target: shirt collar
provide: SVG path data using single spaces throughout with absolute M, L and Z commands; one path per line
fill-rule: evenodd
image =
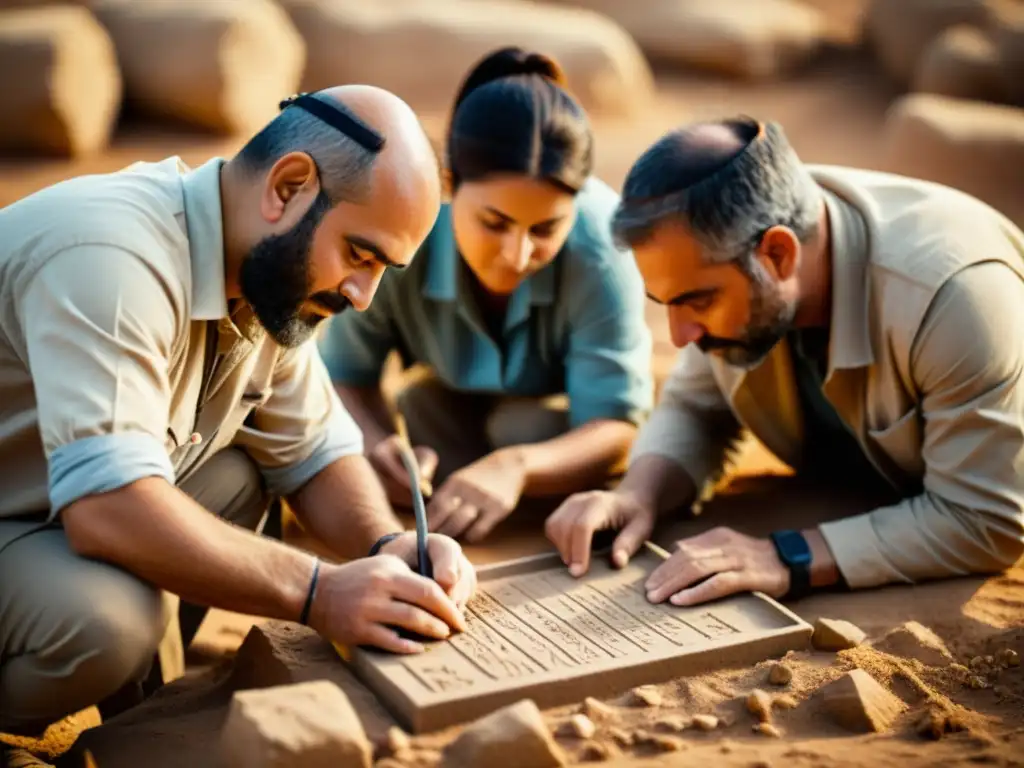
M 828 365 L 828 377 L 834 370 L 865 367 L 874 361 L 869 329 L 867 268 L 869 259 L 869 233 L 864 213 L 833 190 L 822 187 L 830 226 L 832 263 L 832 303 Z
M 214 320 L 228 317 L 224 264 L 224 247 L 220 184 L 220 171 L 225 162 L 223 158 L 214 158 L 184 175 L 182 180 L 185 216 L 190 252 L 192 279 L 192 297 L 191 318 L 198 320 Z
M 455 243 L 451 219 L 450 206 L 446 204 L 441 209 L 425 248 L 421 256 L 425 258 L 424 296 L 434 301 L 451 302 L 460 301 L 460 273 L 464 266 Z M 556 260 L 528 278 L 515 291 L 509 311 L 510 315 L 522 312 L 528 313 L 530 306 L 551 305 L 555 298 L 557 277 Z M 508 317 L 510 322 L 523 318 Z

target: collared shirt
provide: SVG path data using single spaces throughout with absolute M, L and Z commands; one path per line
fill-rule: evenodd
M 845 478 L 856 483 L 863 483 L 873 477 L 882 478 L 866 456 L 856 437 L 823 391 L 829 372 L 830 333 L 828 328 L 807 328 L 791 331 L 788 335 L 798 398 L 804 426 L 804 438 L 802 442 L 802 466 L 816 472 Z M 861 214 L 826 188 L 823 192 L 834 247 L 855 253 L 855 260 L 866 261 L 868 254 L 867 231 Z
M 642 422 L 652 406 L 651 336 L 644 317 L 645 294 L 642 279 L 631 254 L 618 250 L 611 240 L 610 221 L 619 196 L 601 181 L 591 178 L 577 197 L 577 218 L 563 249 L 549 265 L 527 278 L 511 296 L 499 344 L 490 335 L 472 296 L 468 269 L 456 249 L 449 207 L 444 205 L 431 233 L 407 271 L 386 274 L 367 312 L 342 314 L 332 320 L 319 346 L 334 382 L 355 386 L 377 385 L 388 353 L 398 349 L 404 364 L 426 363 L 451 389 L 532 397 L 567 392 L 572 427 L 601 418 Z
M 296 349 L 279 348 L 263 331 L 244 302 L 227 307 L 220 191 L 219 157 L 192 171 L 174 156 L 159 163 L 138 163 L 116 173 L 81 177 L 50 186 L 0 211 L 0 425 L 0 518 L 58 511 L 84 496 L 109 491 L 150 475 L 179 483 L 217 451 L 232 444 L 244 448 L 260 467 L 272 493 L 290 494 L 338 457 L 362 452 L 361 433 L 339 402 L 312 341 Z
M 833 227 L 831 340 L 822 392 L 876 469 L 902 497 L 898 502 L 820 525 L 845 581 L 854 588 L 1005 569 L 1024 552 L 1024 232 L 1000 213 L 976 199 L 948 187 L 894 175 L 848 168 L 809 166 L 814 179 L 830 194 L 829 213 Z M 756 369 L 743 371 L 691 344 L 681 350 L 658 405 L 634 443 L 631 462 L 651 453 L 675 461 L 700 487 L 720 469 L 729 448 L 745 427 L 784 462 L 799 467 L 807 436 L 788 341 L 783 340 Z

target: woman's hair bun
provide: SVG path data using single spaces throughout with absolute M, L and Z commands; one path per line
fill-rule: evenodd
M 551 81 L 556 85 L 564 88 L 567 83 L 564 72 L 559 64 L 551 57 L 540 53 L 529 52 L 519 47 L 511 46 L 494 51 L 484 58 L 472 69 L 460 88 L 455 104 L 456 109 L 472 91 L 490 82 L 508 77 L 523 75 L 538 75 Z

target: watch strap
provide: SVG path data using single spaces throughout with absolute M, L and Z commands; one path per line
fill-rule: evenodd
M 779 531 L 771 533 L 771 538 L 781 561 L 786 565 L 790 573 L 790 588 L 782 599 L 793 600 L 807 596 L 813 591 L 810 582 L 810 550 L 805 538 L 799 531 Z M 803 541 L 803 547 L 806 552 L 806 558 L 794 558 L 788 545 L 793 540 Z

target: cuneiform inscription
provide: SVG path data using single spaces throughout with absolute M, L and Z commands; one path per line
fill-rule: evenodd
M 474 610 L 470 608 L 465 613 L 467 628 L 466 632 L 453 635 L 449 641 L 450 645 L 475 664 L 480 670 L 493 679 L 517 678 L 536 673 L 541 667 L 497 633 L 490 629 Z
M 472 670 L 460 670 L 456 665 L 449 662 L 436 663 L 420 658 L 411 661 L 403 662 L 406 669 L 424 685 L 430 692 L 445 692 L 451 690 L 459 690 L 471 687 L 475 684 L 474 674 Z
M 662 605 L 655 605 L 649 602 L 646 597 L 637 590 L 635 584 L 597 583 L 591 587 L 618 604 L 626 611 L 631 614 L 677 646 L 686 646 L 705 641 L 706 635 L 678 618 L 672 614 L 673 609 Z
M 511 584 L 506 583 L 494 586 L 491 591 L 495 599 L 519 619 L 530 627 L 540 636 L 559 649 L 564 656 L 574 665 L 590 663 L 599 659 L 608 658 L 611 654 L 597 646 L 571 627 L 568 623 L 538 603 L 531 600 L 528 595 Z
M 547 640 L 529 625 L 525 623 L 505 604 L 496 598 L 498 591 L 494 597 L 481 589 L 477 594 L 472 607 L 482 620 L 490 627 L 532 659 L 544 670 L 549 670 L 574 666 L 578 663 L 556 645 Z
M 582 636 L 594 646 L 613 658 L 621 658 L 631 653 L 638 647 L 636 643 L 619 632 L 585 606 L 577 602 L 571 597 L 553 589 L 540 575 L 522 579 L 516 583 L 516 587 L 535 601 L 538 606 L 569 626 L 572 631 Z
M 694 617 L 687 617 L 686 621 L 700 631 L 707 634 L 709 638 L 714 638 L 732 634 L 739 634 L 740 630 L 710 612 L 704 612 Z
M 601 618 L 606 624 L 624 635 L 641 649 L 650 651 L 664 644 L 664 639 L 610 598 L 586 584 L 581 584 L 570 577 L 557 573 L 550 573 L 542 576 L 552 589 L 564 592 L 568 597 Z

